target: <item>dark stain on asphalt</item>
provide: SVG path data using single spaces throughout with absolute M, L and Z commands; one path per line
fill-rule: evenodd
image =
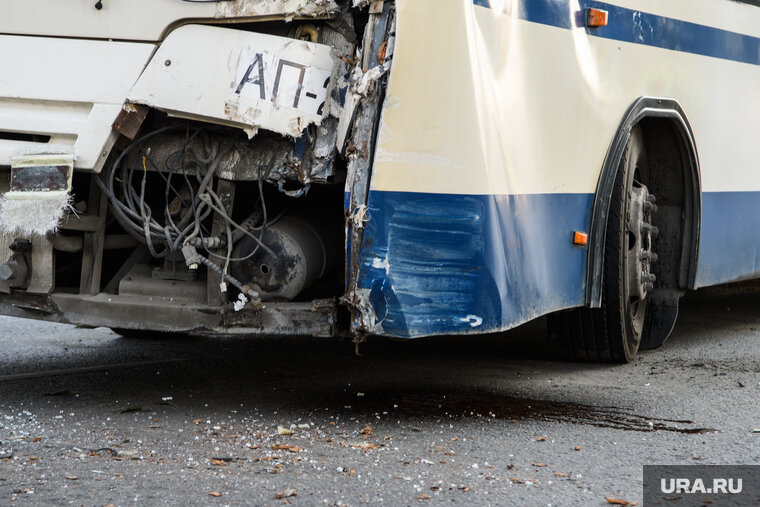
M 551 421 L 588 425 L 596 427 L 639 432 L 665 431 L 686 434 L 717 433 L 715 429 L 694 427 L 691 420 L 684 420 L 654 418 L 634 413 L 628 409 L 587 405 L 571 402 L 530 399 L 501 394 L 484 392 L 457 392 L 444 395 L 419 393 L 395 396 L 388 393 L 372 393 L 372 397 L 386 399 L 391 408 L 385 407 L 381 410 L 412 416 L 463 418 L 470 417 L 483 417 L 499 419 Z M 362 410 L 370 408 L 361 406 L 354 401 L 354 407 Z

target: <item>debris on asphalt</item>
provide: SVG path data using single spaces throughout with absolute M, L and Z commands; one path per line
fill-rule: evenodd
M 628 500 L 611 497 L 605 497 L 605 501 L 606 500 L 608 504 L 627 506 L 637 505 L 636 501 L 632 503 Z
M 287 489 L 285 490 L 277 493 L 275 497 L 277 499 L 282 499 L 297 496 L 297 493 L 295 489 Z
M 210 496 L 217 497 L 221 497 L 222 495 L 222 493 L 215 491 L 213 491 L 208 493 Z
M 272 445 L 271 448 L 273 450 L 285 450 L 294 453 L 298 453 L 305 450 L 304 449 L 303 447 L 294 446 L 292 445 L 278 444 L 276 445 Z
M 290 429 L 286 428 L 282 426 L 278 426 L 277 429 L 279 435 L 288 436 L 294 435 L 294 431 Z

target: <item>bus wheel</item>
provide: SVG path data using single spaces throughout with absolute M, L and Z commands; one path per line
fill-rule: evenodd
M 602 305 L 597 309 L 581 308 L 555 314 L 549 317 L 549 326 L 551 335 L 570 347 L 576 360 L 626 363 L 634 359 L 641 341 L 649 292 L 653 289 L 656 278 L 651 269 L 652 263 L 657 262 L 657 256 L 652 250 L 652 239 L 658 232 L 652 224 L 652 215 L 656 210 L 655 200 L 644 184 L 644 179 L 649 173 L 642 130 L 636 126 L 632 131 L 623 157 L 617 171 L 615 185 L 611 199 L 606 232 L 603 278 Z

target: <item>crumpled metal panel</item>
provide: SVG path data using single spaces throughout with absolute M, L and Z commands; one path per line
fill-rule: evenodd
M 165 111 L 176 116 L 213 122 L 244 128 L 252 138 L 260 128 L 292 137 L 300 137 L 304 129 L 313 124 L 319 124 L 331 111 L 331 92 L 335 82 L 333 75 L 338 67 L 330 46 L 288 38 L 217 27 L 186 25 L 172 32 L 160 47 L 129 95 L 129 100 Z
M 354 311 L 354 332 L 401 337 L 415 337 L 431 335 L 488 333 L 508 329 L 556 310 L 584 304 L 587 250 L 572 244 L 572 232 L 589 230 L 596 177 L 592 171 L 569 173 L 562 164 L 563 157 L 585 157 L 586 167 L 601 167 L 605 147 L 584 152 L 568 144 L 548 147 L 538 142 L 547 132 L 554 134 L 560 127 L 542 124 L 534 126 L 514 121 L 537 103 L 526 104 L 521 84 L 532 61 L 523 61 L 508 34 L 518 40 L 524 28 L 503 12 L 460 1 L 399 0 L 393 63 L 379 125 L 365 208 L 350 207 L 351 217 L 362 222 L 361 246 L 352 266 L 358 280 L 344 299 Z M 527 150 L 520 144 L 526 140 L 543 149 Z
M 360 261 L 357 297 L 363 300 L 363 328 L 374 334 L 408 337 L 442 334 L 486 333 L 510 328 L 556 309 L 577 305 L 584 299 L 586 251 L 571 244 L 569 231 L 581 229 L 588 226 L 593 196 L 587 195 L 542 194 L 519 196 L 479 196 L 374 191 L 370 193 Z

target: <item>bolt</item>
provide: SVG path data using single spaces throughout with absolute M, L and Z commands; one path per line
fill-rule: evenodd
M 170 59 L 167 59 L 165 62 L 165 66 L 167 66 L 167 67 L 171 65 L 171 63 L 172 63 Z
M 656 275 L 649 273 L 642 273 L 641 278 L 641 282 L 644 283 L 655 282 L 656 280 Z
M 643 260 L 647 260 L 651 262 L 657 262 L 658 260 L 658 256 L 657 254 L 647 250 L 648 251 L 645 251 L 641 252 L 640 259 Z
M 649 232 L 652 236 L 656 236 L 659 234 L 659 230 L 656 226 L 652 226 L 652 225 L 644 221 L 641 225 L 641 232 L 644 233 Z

